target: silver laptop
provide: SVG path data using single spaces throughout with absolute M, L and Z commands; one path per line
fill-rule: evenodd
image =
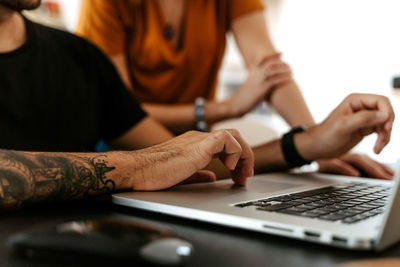
M 334 175 L 316 174 L 297 174 L 275 173 L 263 175 L 257 175 L 249 179 L 246 187 L 235 186 L 231 179 L 221 180 L 211 183 L 194 184 L 177 186 L 167 190 L 154 192 L 131 192 L 114 194 L 112 198 L 113 202 L 117 204 L 185 218 L 283 236 L 352 249 L 371 250 L 381 250 L 400 240 L 400 209 L 398 205 L 400 201 L 399 183 L 400 173 L 400 160 L 398 164 L 394 181 L 387 181 L 364 178 L 354 178 Z

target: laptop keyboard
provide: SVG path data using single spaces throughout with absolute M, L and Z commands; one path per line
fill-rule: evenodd
M 252 206 L 257 207 L 257 210 L 268 212 L 274 212 L 312 218 L 316 218 L 329 221 L 339 221 L 349 224 L 361 221 L 379 214 L 383 213 L 386 204 L 390 193 L 390 187 L 375 185 L 372 186 L 364 183 L 350 183 L 352 184 L 338 185 L 297 193 L 268 198 L 259 200 L 236 204 L 235 206 L 242 208 Z

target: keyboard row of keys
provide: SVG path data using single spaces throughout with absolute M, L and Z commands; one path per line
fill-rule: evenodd
M 235 205 L 237 207 L 241 207 L 256 206 L 258 210 L 265 211 L 289 214 L 306 217 L 324 219 L 322 220 L 336 221 L 340 220 L 346 223 L 353 223 L 382 213 L 384 207 L 387 202 L 387 198 L 390 188 L 379 186 L 371 186 L 361 183 L 356 184 L 333 186 L 292 194 L 275 197 L 242 203 Z

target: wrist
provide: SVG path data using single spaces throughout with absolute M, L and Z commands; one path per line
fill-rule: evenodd
M 313 137 L 312 136 L 313 126 L 312 126 L 306 129 L 306 131 L 299 133 L 294 136 L 294 143 L 300 156 L 305 159 L 309 161 L 313 161 L 319 158 L 317 150 L 318 150 Z
M 235 117 L 232 115 L 233 111 L 230 104 L 228 100 L 220 102 L 208 101 L 206 102 L 204 107 L 205 109 L 205 117 L 207 122 L 209 123 L 213 123 Z
M 298 167 L 312 163 L 311 162 L 311 160 L 310 160 L 303 155 L 305 154 L 300 152 L 302 147 L 301 145 L 299 150 L 298 146 L 299 148 L 299 141 L 297 137 L 296 139 L 297 136 L 304 132 L 305 128 L 303 127 L 297 127 L 284 134 L 281 140 L 281 148 L 283 156 L 286 162 L 291 168 Z M 302 142 L 300 139 L 300 144 L 302 144 Z

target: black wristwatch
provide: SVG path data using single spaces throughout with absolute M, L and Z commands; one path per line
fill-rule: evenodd
M 306 129 L 305 128 L 301 126 L 295 128 L 284 134 L 281 140 L 281 147 L 285 160 L 290 167 L 294 168 L 295 167 L 299 167 L 308 164 L 310 164 L 312 161 L 307 160 L 302 157 L 298 152 L 295 146 L 294 141 L 294 134 L 302 132 Z

